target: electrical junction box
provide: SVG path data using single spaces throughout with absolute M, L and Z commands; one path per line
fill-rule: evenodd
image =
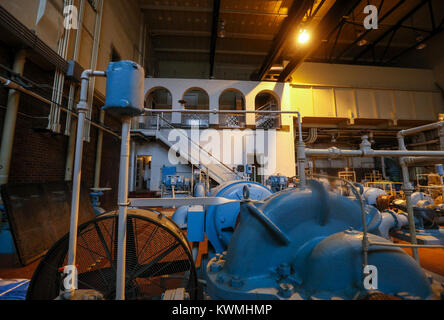
M 197 242 L 204 241 L 205 237 L 205 212 L 203 206 L 199 205 L 194 206 L 190 206 L 188 209 L 187 230 L 187 237 L 188 241 L 193 242 Z
M 131 61 L 119 61 L 110 63 L 106 72 L 107 81 L 106 88 L 106 94 L 105 105 L 102 109 L 119 116 L 138 116 L 144 112 L 144 69 L 136 63 Z

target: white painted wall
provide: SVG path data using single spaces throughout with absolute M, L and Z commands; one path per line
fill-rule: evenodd
M 187 79 L 173 79 L 147 78 L 145 81 L 145 93 L 147 94 L 152 88 L 163 87 L 169 89 L 172 95 L 173 109 L 179 110 L 183 107 L 177 102 L 182 99 L 184 94 L 189 88 L 196 87 L 202 88 L 208 93 L 210 100 L 210 109 L 218 109 L 219 101 L 219 97 L 224 90 L 232 88 L 239 90 L 245 96 L 246 110 L 255 110 L 255 96 L 261 92 L 266 91 L 273 92 L 279 99 L 281 110 L 292 110 L 290 103 L 290 88 L 289 84 L 269 82 L 239 81 L 217 80 Z M 275 144 L 270 147 L 276 150 L 276 173 L 288 176 L 295 176 L 295 154 L 293 138 L 293 115 L 282 115 L 282 125 L 290 127 L 290 131 L 278 131 Z M 246 118 L 247 125 L 255 125 L 255 114 L 248 114 Z M 218 124 L 218 115 L 210 114 L 210 124 Z M 180 123 L 180 114 L 176 112 L 173 116 L 173 123 Z
M 360 66 L 344 65 L 336 65 L 313 63 L 305 63 L 292 75 L 292 85 L 291 104 L 297 107 L 305 117 L 334 117 L 354 119 L 384 119 L 396 121 L 401 120 L 425 120 L 434 121 L 438 119 L 438 114 L 444 112 L 444 106 L 442 96 L 435 84 L 436 80 L 434 70 Z
M 191 167 L 187 165 L 174 165 L 169 162 L 168 157 L 168 150 L 163 144 L 156 142 L 152 142 L 144 144 L 136 144 L 136 156 L 152 156 L 151 171 L 151 177 L 149 189 L 152 191 L 160 191 L 161 175 L 161 169 L 164 165 L 167 166 L 176 166 L 177 174 L 178 174 L 191 179 Z
M 299 110 L 303 117 L 312 117 L 347 118 L 351 120 L 359 118 L 372 119 L 403 120 L 437 120 L 439 113 L 444 112 L 443 98 L 435 85 L 435 74 L 432 70 L 392 68 L 305 63 L 293 74 L 292 83 L 216 80 L 148 78 L 145 81 L 145 93 L 156 87 L 165 87 L 171 91 L 174 109 L 178 110 L 182 108 L 178 101 L 183 99 L 183 95 L 189 88 L 198 87 L 206 91 L 210 98 L 210 109 L 218 109 L 219 97 L 224 90 L 231 88 L 239 90 L 245 96 L 246 110 L 255 110 L 255 96 L 262 91 L 272 91 L 279 99 L 281 110 Z M 288 176 L 295 176 L 295 158 L 293 124 L 293 115 L 283 115 L 282 124 L 290 127 L 290 132 L 278 131 L 276 142 L 274 146 L 277 154 L 276 173 Z M 247 125 L 255 125 L 255 114 L 248 114 L 247 119 Z M 174 113 L 172 122 L 181 123 L 180 113 Z M 218 124 L 218 116 L 213 114 L 210 118 L 210 124 Z

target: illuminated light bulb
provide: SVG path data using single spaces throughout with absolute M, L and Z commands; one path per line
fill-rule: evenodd
M 361 40 L 356 44 L 360 47 L 364 46 L 368 44 L 368 41 L 364 39 Z
M 310 36 L 306 29 L 301 29 L 298 36 L 298 41 L 300 44 L 304 44 L 308 42 L 310 40 Z

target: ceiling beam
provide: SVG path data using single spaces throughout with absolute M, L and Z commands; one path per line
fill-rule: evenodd
M 196 53 L 207 54 L 211 53 L 211 50 L 206 49 L 184 48 L 154 48 L 154 51 L 158 52 L 173 53 Z M 267 52 L 251 51 L 246 51 L 226 50 L 216 50 L 215 54 L 216 52 L 217 54 L 234 55 L 244 55 L 259 56 L 263 56 L 267 55 Z
M 211 32 L 203 31 L 178 30 L 177 30 L 161 29 L 155 29 L 151 31 L 151 37 L 168 36 L 172 36 L 193 37 L 211 37 Z M 238 33 L 232 33 L 226 32 L 224 38 L 229 39 L 249 39 L 254 40 L 273 41 L 274 36 L 270 34 L 260 34 Z
M 220 0 L 213 0 L 213 8 L 212 23 L 212 27 L 210 43 L 210 59 L 209 63 L 210 67 L 209 74 L 210 79 L 214 78 L 214 66 L 216 50 L 217 39 L 218 37 L 219 17 L 220 9 Z
M 430 1 L 431 0 L 422 0 L 422 1 L 407 12 L 407 14 L 402 17 L 397 23 L 387 30 L 379 37 L 363 50 L 355 57 L 353 61 L 356 62 L 368 52 L 374 49 L 377 43 L 378 43 L 383 40 L 389 35 L 396 30 L 400 28 L 402 24 L 412 16 L 420 9 Z
M 396 55 L 389 59 L 386 63 L 387 64 L 389 64 L 396 60 L 400 58 L 412 50 L 418 47 L 418 45 L 423 44 L 440 34 L 444 31 L 444 28 L 439 28 L 441 29 L 436 29 L 434 30 L 426 37 L 421 41 L 405 49 Z
M 212 13 L 213 9 L 211 8 L 206 7 L 188 6 L 176 6 L 156 5 L 141 5 L 140 8 L 144 11 L 172 11 L 187 12 L 208 13 Z
M 238 14 L 253 15 L 281 17 L 286 17 L 289 15 L 276 12 L 261 11 L 253 10 L 246 10 L 228 9 L 221 9 L 220 13 L 223 14 Z
M 140 8 L 145 11 L 165 11 L 186 12 L 209 13 L 213 12 L 212 8 L 205 7 L 189 6 L 177 6 L 155 5 L 141 5 Z M 264 11 L 254 10 L 230 9 L 220 9 L 220 14 L 234 14 L 249 15 L 272 16 L 286 17 L 289 16 L 285 13 Z
M 372 30 L 367 30 L 360 35 L 354 42 L 340 53 L 340 54 L 335 57 L 335 61 L 339 61 L 343 55 L 344 55 L 359 42 L 365 38 L 370 32 Z M 381 26 L 381 23 L 388 17 L 403 4 L 406 0 L 400 0 L 383 16 L 380 18 L 378 22 L 379 26 Z
M 314 5 L 314 0 L 304 0 L 302 1 L 294 1 L 292 6 L 289 11 L 288 17 L 284 21 L 281 26 L 277 34 L 274 39 L 273 44 L 262 65 L 257 76 L 257 80 L 262 80 L 265 78 L 266 74 L 271 67 L 274 63 L 276 59 L 280 56 L 291 34 L 295 32 L 296 29 L 301 22 L 308 11 Z
M 287 65 L 277 80 L 283 83 L 289 79 L 291 73 L 308 57 L 318 48 L 322 40 L 328 40 L 342 24 L 344 17 L 349 15 L 359 4 L 361 0 L 337 0 L 319 23 L 313 32 L 311 41 L 304 47 L 300 49 L 298 53 Z

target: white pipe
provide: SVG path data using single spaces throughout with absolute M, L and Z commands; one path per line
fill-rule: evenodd
M 126 117 L 122 119 L 122 137 L 120 162 L 119 177 L 119 183 L 118 198 L 119 204 L 118 227 L 118 241 L 117 264 L 116 293 L 116 300 L 125 300 L 125 285 L 126 263 L 126 247 L 127 209 L 129 204 L 128 199 L 128 168 L 129 160 L 130 138 L 131 118 Z
M 388 181 L 389 179 L 386 174 L 385 159 L 385 157 L 381 157 L 381 163 L 382 171 L 382 175 L 384 179 L 384 180 Z
M 81 74 L 81 83 L 80 100 L 77 106 L 78 114 L 78 118 L 75 155 L 74 162 L 74 175 L 71 208 L 71 214 L 69 238 L 68 261 L 68 266 L 75 270 L 77 240 L 78 222 L 79 200 L 80 195 L 81 175 L 81 171 L 83 151 L 83 146 L 84 126 L 86 115 L 87 105 L 88 82 L 90 77 L 97 76 L 106 76 L 106 72 L 86 70 Z M 76 288 L 72 287 L 66 291 L 69 297 Z
M 132 141 L 131 143 L 130 152 L 131 156 L 130 157 L 130 175 L 129 188 L 129 192 L 134 192 L 135 190 L 135 176 L 136 172 L 135 171 L 137 166 L 136 165 L 136 145 L 135 141 Z
M 408 216 L 405 214 L 396 214 L 396 217 L 395 215 L 388 212 L 383 212 L 381 213 L 382 219 L 381 223 L 378 228 L 381 233 L 383 237 L 390 240 L 390 233 L 389 235 L 390 230 L 396 227 L 398 230 L 405 226 L 409 224 L 408 220 Z
M 7 108 L 4 120 L 0 153 L 0 185 L 8 183 L 12 154 L 16 123 L 20 99 L 20 94 L 17 90 L 10 89 L 8 95 Z M 26 50 L 20 50 L 16 55 L 14 60 L 13 71 L 19 75 L 23 74 L 24 67 L 26 60 Z
M 96 9 L 97 11 L 94 30 L 93 46 L 92 48 L 90 69 L 95 70 L 97 67 L 98 53 L 100 45 L 101 28 L 102 22 L 103 10 L 103 6 L 104 0 L 98 0 Z M 91 95 L 91 99 L 88 102 L 88 109 L 87 113 L 89 119 L 92 115 L 92 108 L 94 97 L 95 84 L 95 80 L 96 79 L 92 78 L 89 84 L 89 91 Z M 88 122 L 85 132 L 85 140 L 88 141 L 90 140 L 90 126 Z
M 55 101 L 51 105 L 51 110 L 48 123 L 48 129 L 53 131 L 57 133 L 60 132 L 60 109 L 56 106 L 62 102 L 63 96 L 65 77 L 64 73 L 58 69 L 55 72 L 55 73 L 52 97 L 51 101 Z M 57 52 L 63 59 L 67 59 L 68 47 L 70 40 L 71 29 L 65 29 L 63 37 L 59 43 L 58 52 Z M 73 0 L 65 0 L 64 5 L 65 7 L 73 5 Z
M 79 19 L 78 28 L 76 32 L 76 36 L 74 48 L 73 56 L 72 60 L 77 61 L 79 56 L 81 39 L 82 35 L 83 25 L 84 12 L 85 4 L 85 0 L 80 0 Z M 68 102 L 68 109 L 73 111 L 74 105 L 75 89 L 75 85 L 72 83 L 70 86 Z M 65 125 L 65 135 L 70 135 L 74 133 L 75 129 L 71 131 L 72 121 L 72 116 L 69 114 L 67 114 Z M 68 162 L 68 155 L 67 157 L 67 164 Z
M 76 139 L 77 119 L 75 116 L 70 123 L 71 129 L 70 127 L 70 132 L 66 159 L 65 168 L 65 181 L 72 181 L 73 172 L 74 156 L 75 145 Z M 67 118 L 71 118 L 71 116 L 68 112 L 67 117 Z
M 99 130 L 98 129 L 97 146 L 96 153 L 95 166 L 94 187 L 95 188 L 100 188 L 100 179 L 101 169 L 102 157 L 103 137 L 103 131 Z M 104 124 L 105 120 L 105 111 L 101 109 L 100 114 L 100 120 L 99 120 L 101 124 Z

